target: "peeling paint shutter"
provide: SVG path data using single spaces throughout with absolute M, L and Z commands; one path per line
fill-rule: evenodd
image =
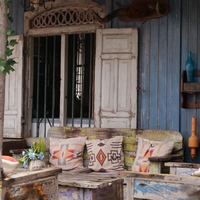
M 22 34 L 17 36 L 11 36 L 10 35 L 9 40 L 13 39 L 17 39 L 18 44 L 14 46 L 14 48 L 13 55 L 10 57 L 13 57 L 17 63 L 14 66 L 15 71 L 14 72 L 10 72 L 10 74 L 6 74 L 5 93 L 5 100 L 4 121 L 4 130 L 3 137 L 6 138 L 21 138 L 22 136 L 22 127 L 21 123 L 22 111 L 22 79 L 23 59 L 23 38 Z
M 138 30 L 135 28 L 127 28 L 123 29 L 101 29 L 97 30 L 96 41 L 96 53 L 95 76 L 95 104 L 94 109 L 95 127 L 120 128 L 136 128 L 137 106 L 137 71 L 138 49 Z

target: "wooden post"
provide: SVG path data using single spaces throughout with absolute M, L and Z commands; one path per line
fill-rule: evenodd
M 0 199 L 2 199 L 2 176 L 1 176 L 3 171 L 2 168 L 3 168 L 2 163 L 1 155 L 2 155 L 3 134 L 4 116 L 4 108 L 5 90 L 5 73 L 3 72 L 1 73 L 0 71 L 0 168 L 1 172 L 0 179 Z M 0 58 L 5 58 L 6 43 L 7 39 L 6 30 L 8 25 L 7 20 L 7 5 L 5 1 L 4 0 L 0 0 Z

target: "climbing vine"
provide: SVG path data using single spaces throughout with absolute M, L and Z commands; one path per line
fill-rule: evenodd
M 9 72 L 14 71 L 13 65 L 17 63 L 16 62 L 14 59 L 15 58 L 8 58 L 13 55 L 14 46 L 19 43 L 14 39 L 10 40 L 8 40 L 8 36 L 9 36 L 13 35 L 14 31 L 13 29 L 9 28 L 7 28 L 5 33 L 7 37 L 5 38 L 7 38 L 5 54 L 5 58 L 1 58 L 0 56 L 0 72 L 11 73 Z M 10 15 L 10 10 L 11 9 L 7 8 L 7 18 L 9 23 L 11 24 L 13 22 L 13 18 Z M 12 0 L 4 0 L 6 4 L 11 3 Z

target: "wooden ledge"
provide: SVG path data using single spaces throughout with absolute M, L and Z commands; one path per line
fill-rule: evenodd
M 173 167 L 186 168 L 196 168 L 196 169 L 200 168 L 200 164 L 192 163 L 177 162 L 167 162 L 166 161 L 165 166 L 169 167 Z

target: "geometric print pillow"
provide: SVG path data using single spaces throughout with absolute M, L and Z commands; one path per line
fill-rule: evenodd
M 65 170 L 70 170 L 76 168 L 83 168 L 83 159 L 82 157 L 86 139 L 88 137 L 81 137 L 65 139 L 53 138 L 50 137 L 50 157 L 49 162 L 54 166 L 56 166 L 61 168 Z
M 157 157 L 165 156 L 170 155 L 174 147 L 174 143 L 173 141 L 167 142 L 153 141 L 139 137 L 138 140 L 138 148 L 137 150 L 136 157 L 132 166 L 132 171 L 139 172 L 149 172 L 149 162 L 148 158 L 156 156 Z
M 124 159 L 122 147 L 123 140 L 123 136 L 115 136 L 115 137 L 108 139 L 104 139 L 102 140 L 100 139 L 86 140 L 87 152 L 89 157 L 89 161 L 88 168 L 89 168 L 95 171 L 99 171 L 103 172 L 105 171 L 120 170 L 124 170 Z

